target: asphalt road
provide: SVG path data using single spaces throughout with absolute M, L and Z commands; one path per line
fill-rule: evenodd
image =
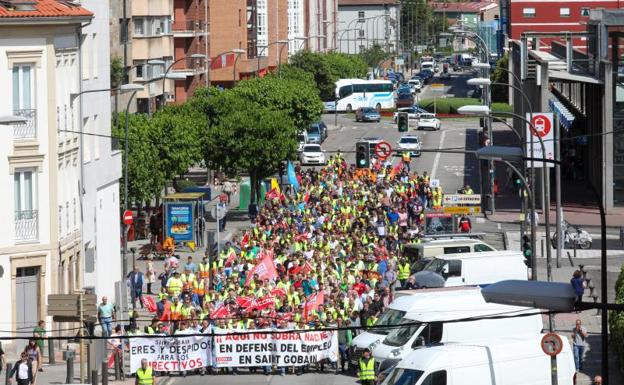
M 337 375 L 328 373 L 317 373 L 315 372 L 304 374 L 300 376 L 289 374 L 285 376 L 275 375 L 249 374 L 246 371 L 236 376 L 230 374 L 226 375 L 201 376 L 197 375 L 184 378 L 176 377 L 167 378 L 159 380 L 159 385 L 219 385 L 226 383 L 229 385 L 289 385 L 295 383 L 298 385 L 352 385 L 356 384 L 356 377 L 341 374 Z

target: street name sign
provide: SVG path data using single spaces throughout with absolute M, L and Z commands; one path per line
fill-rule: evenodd
M 443 198 L 443 202 L 444 206 L 455 205 L 481 205 L 481 194 L 446 194 Z

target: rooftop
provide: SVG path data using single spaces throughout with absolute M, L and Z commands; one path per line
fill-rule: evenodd
M 460 2 L 456 3 L 436 2 L 431 2 L 429 3 L 432 8 L 434 8 L 434 12 L 447 12 L 470 13 L 479 13 L 494 8 L 499 5 L 495 2 L 483 1 L 485 2 Z
M 64 0 L 0 0 L 0 20 L 4 20 L 17 19 L 21 20 L 26 19 L 62 19 L 80 17 L 92 17 L 93 13 L 79 5 L 78 1 Z

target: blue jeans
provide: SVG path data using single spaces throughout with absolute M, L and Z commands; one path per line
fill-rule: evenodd
M 102 332 L 103 336 L 108 337 L 112 334 L 112 317 L 103 317 L 102 319 L 101 317 L 101 322 Z
M 585 346 L 583 345 L 575 345 L 577 344 L 573 345 L 573 350 L 575 366 L 577 371 L 582 370 L 583 362 L 583 356 L 585 348 Z

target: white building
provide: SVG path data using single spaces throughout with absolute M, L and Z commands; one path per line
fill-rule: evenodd
M 74 132 L 79 130 L 79 109 L 72 102 L 71 94 L 80 91 L 80 74 L 79 33 L 81 24 L 90 21 L 92 12 L 70 2 L 53 0 L 38 0 L 26 1 L 2 0 L 0 4 L 0 84 L 5 85 L 0 91 L 0 117 L 20 115 L 27 123 L 0 126 L 0 177 L 5 187 L 0 190 L 0 211 L 4 214 L 0 226 L 0 306 L 0 323 L 5 331 L 31 330 L 39 319 L 52 320 L 45 315 L 47 294 L 66 293 L 81 287 L 81 272 L 84 261 L 81 251 L 79 178 L 80 174 L 80 135 Z
M 107 136 L 111 136 L 111 111 L 108 103 L 110 92 L 87 92 L 93 90 L 105 90 L 110 88 L 110 47 L 109 0 L 82 0 L 82 5 L 94 13 L 93 21 L 82 29 L 81 45 L 82 67 L 82 96 L 78 98 L 74 102 L 81 116 L 82 129 L 87 135 L 82 135 L 82 152 L 83 166 L 81 180 L 83 180 L 82 193 L 82 215 L 83 221 L 82 236 L 84 255 L 83 271 L 84 275 L 83 284 L 85 288 L 93 288 L 98 297 L 106 295 L 112 300 L 115 296 L 115 282 L 120 280 L 121 272 L 120 239 L 120 201 L 119 180 L 121 176 L 121 152 L 112 147 L 112 142 Z
M 399 26 L 400 6 L 398 1 L 394 0 L 338 0 L 338 21 L 337 42 L 340 52 L 355 54 L 359 53 L 364 49 L 369 48 L 376 44 L 382 47 L 385 51 L 390 53 L 395 52 L 400 36 Z
M 336 29 L 338 18 L 337 0 L 288 0 L 288 24 L 289 56 L 299 51 L 305 49 L 315 52 L 326 52 L 335 50 L 337 39 Z

